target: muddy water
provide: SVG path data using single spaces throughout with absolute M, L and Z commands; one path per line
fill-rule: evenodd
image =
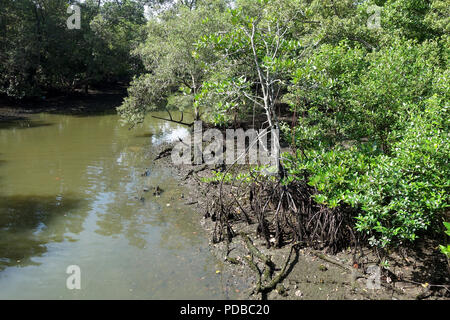
M 208 251 L 206 236 L 201 232 L 196 214 L 179 199 L 184 191 L 169 169 L 153 166 L 147 152 L 164 141 L 175 139 L 187 129 L 149 117 L 144 124 L 133 130 L 121 126 L 116 114 L 89 116 L 38 114 L 25 121 L 0 123 L 0 299 L 73 299 L 221 299 L 229 297 L 223 288 L 217 262 Z M 80 266 L 81 274 L 81 289 L 69 290 L 65 284 L 70 275 L 65 272 L 70 265 Z M 155 197 L 149 192 L 143 192 L 143 188 L 157 185 L 165 191 L 160 197 Z

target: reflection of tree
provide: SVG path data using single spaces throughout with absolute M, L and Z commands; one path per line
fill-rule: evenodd
M 8 121 L 1 121 L 0 124 L 0 129 L 23 129 L 36 128 L 41 127 L 52 126 L 52 124 L 44 121 L 34 120 L 24 118 L 22 119 L 16 119 Z
M 150 234 L 154 232 L 160 236 L 159 243 L 159 247 L 171 250 L 182 249 L 188 247 L 193 247 L 200 244 L 205 238 L 197 234 L 198 228 L 191 215 L 181 209 L 167 208 L 162 206 L 154 201 L 162 202 L 163 206 L 166 200 L 159 198 L 157 200 L 151 199 L 145 200 L 145 203 L 135 199 L 135 203 L 126 205 L 128 199 L 122 198 L 118 195 L 113 203 L 110 204 L 105 212 L 98 215 L 100 219 L 96 222 L 98 227 L 96 233 L 106 236 L 117 236 L 124 235 L 128 240 L 130 245 L 143 249 L 146 246 L 149 239 L 156 239 Z
M 83 229 L 83 222 L 86 217 L 86 213 L 82 214 L 74 209 L 80 206 L 81 200 L 63 196 L 34 196 L 17 195 L 13 196 L 0 196 L 0 271 L 8 266 L 36 264 L 31 259 L 35 256 L 40 256 L 47 251 L 46 246 L 49 242 L 61 242 L 65 240 L 72 240 L 66 233 L 79 234 Z M 49 227 L 54 221 L 63 216 L 57 228 Z
M 199 227 L 193 218 L 189 208 L 172 209 L 164 208 L 163 210 L 154 213 L 151 224 L 161 226 L 162 228 L 161 232 L 160 247 L 166 248 L 172 250 L 182 249 L 188 247 L 194 247 L 199 245 L 206 239 L 198 233 Z
M 137 209 L 133 206 L 140 203 L 136 196 L 136 185 L 141 177 L 136 164 L 142 164 L 144 148 L 140 146 L 131 146 L 125 143 L 120 149 L 115 152 L 115 160 L 100 161 L 95 165 L 102 170 L 100 175 L 98 172 L 91 172 L 95 167 L 88 168 L 87 175 L 94 175 L 97 177 L 91 186 L 93 193 L 97 193 L 96 199 L 93 204 L 98 218 L 97 223 L 97 229 L 95 232 L 101 235 L 114 237 L 123 235 L 129 240 L 130 244 L 140 248 L 144 247 L 146 243 L 143 228 L 144 224 L 139 219 L 139 215 L 135 215 Z
M 97 214 L 98 217 L 96 233 L 105 236 L 110 236 L 114 237 L 124 235 L 128 240 L 130 245 L 140 248 L 144 248 L 147 244 L 148 234 L 146 227 L 148 223 L 146 215 L 142 210 L 145 205 L 145 201 L 141 201 L 137 191 L 139 183 L 143 181 L 141 175 L 143 169 L 141 166 L 145 159 L 145 152 L 144 148 L 126 146 L 118 153 L 116 161 L 102 163 L 102 176 L 112 179 L 120 172 L 120 176 L 116 186 L 108 191 L 108 195 L 107 199 L 100 199 L 101 205 Z M 97 185 L 96 189 L 99 189 Z
M 170 173 L 166 168 L 158 167 L 151 168 L 152 176 L 148 179 L 140 176 L 144 169 L 146 149 L 142 148 L 138 150 L 127 146 L 120 151 L 115 162 L 105 163 L 102 167 L 104 177 L 112 177 L 121 171 L 118 167 L 123 166 L 127 171 L 120 174 L 130 178 L 120 179 L 117 188 L 110 192 L 109 201 L 104 201 L 102 211 L 98 214 L 97 233 L 106 236 L 117 236 L 124 235 L 128 240 L 130 245 L 140 248 L 144 248 L 152 237 L 151 232 L 158 232 L 161 236 L 160 247 L 174 249 L 199 244 L 203 238 L 196 234 L 198 230 L 191 215 L 186 213 L 181 209 L 174 208 L 179 200 L 171 200 L 180 198 L 176 190 L 177 182 L 172 178 Z M 151 192 L 145 193 L 141 191 L 144 185 L 151 186 L 159 185 L 165 191 L 160 198 L 154 197 Z M 166 203 L 171 203 L 171 207 L 166 207 Z M 154 230 L 150 227 L 158 227 L 159 230 Z
M 143 249 L 152 239 L 162 248 L 175 249 L 192 247 L 198 244 L 204 239 L 195 233 L 198 229 L 190 217 L 180 209 L 176 209 L 178 198 L 176 184 L 166 168 L 152 168 L 151 182 L 140 176 L 151 163 L 147 156 L 150 143 L 142 139 L 130 138 L 130 130 L 120 127 L 115 116 L 85 118 L 71 117 L 57 118 L 58 122 L 44 131 L 22 130 L 13 131 L 3 130 L 0 135 L 1 149 L 14 153 L 33 156 L 33 168 L 27 163 L 17 160 L 0 163 L 3 172 L 7 173 L 7 181 L 30 181 L 29 185 L 20 186 L 10 182 L 1 190 L 0 201 L 0 271 L 9 266 L 34 264 L 31 258 L 40 256 L 47 252 L 47 243 L 70 240 L 70 234 L 79 234 L 83 228 L 83 223 L 89 213 L 97 215 L 97 233 L 107 237 L 125 237 L 132 246 Z M 179 127 L 175 125 L 149 117 L 144 126 L 133 133 L 140 134 L 151 131 L 160 136 Z M 160 185 L 165 191 L 161 198 L 154 198 L 150 193 L 142 193 L 143 185 Z M 41 190 L 50 196 L 38 195 L 25 196 L 19 193 L 31 194 L 40 193 L 39 183 L 43 180 L 50 184 Z M 66 195 L 67 189 L 81 195 L 74 196 Z M 11 164 L 11 171 L 3 171 Z M 143 202 L 139 200 L 141 196 L 147 199 Z M 165 207 L 168 202 L 173 205 L 169 208 Z M 45 138 L 52 132 L 51 139 Z M 26 153 L 19 152 L 26 149 Z M 1 183 L 5 177 L 1 176 Z M 56 196 L 57 192 L 63 196 Z M 52 173 L 51 169 L 58 173 Z
M 124 235 L 131 245 L 141 249 L 146 246 L 148 237 L 148 231 L 145 226 L 149 224 L 144 215 L 137 212 L 136 208 L 123 206 L 122 209 L 115 210 L 112 207 L 116 207 L 119 204 L 115 203 L 104 213 L 98 215 L 100 220 L 97 223 L 98 228 L 96 232 L 104 236 L 109 236 L 116 237 L 114 236 Z

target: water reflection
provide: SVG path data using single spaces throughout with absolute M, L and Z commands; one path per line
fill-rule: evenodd
M 0 297 L 39 298 L 72 297 L 72 292 L 65 291 L 66 271 L 67 265 L 76 264 L 82 267 L 86 290 L 76 294 L 81 298 L 204 298 L 221 297 L 220 292 L 209 289 L 219 287 L 213 259 L 207 252 L 207 241 L 199 232 L 198 217 L 185 205 L 179 195 L 184 191 L 168 168 L 153 163 L 152 146 L 176 139 L 189 129 L 149 117 L 145 123 L 131 131 L 120 126 L 117 115 L 82 117 L 62 115 L 37 114 L 33 117 L 39 122 L 53 124 L 30 130 L 16 130 L 12 128 L 0 128 L 0 194 L 0 293 Z M 151 188 L 159 185 L 164 191 L 159 198 L 153 195 Z
M 46 246 L 49 242 L 61 242 L 65 240 L 73 240 L 72 234 L 79 234 L 83 229 L 82 225 L 86 214 L 80 212 L 75 210 L 83 201 L 72 197 L 50 196 L 30 196 L 24 195 L 4 196 L 0 195 L 0 271 L 9 266 L 37 264 L 32 261 L 32 257 L 40 256 L 47 251 Z M 58 228 L 51 228 L 55 223 L 59 224 Z
M 154 133 L 143 133 L 145 134 L 140 134 L 134 136 L 137 138 L 149 138 L 153 137 Z
M 149 163 L 150 167 L 142 167 L 146 163 L 143 159 L 149 159 L 153 156 L 145 156 L 148 152 L 147 148 L 131 145 L 125 147 L 119 152 L 113 165 L 106 163 L 102 166 L 102 177 L 111 177 L 121 170 L 117 168 L 126 168 L 128 174 L 118 182 L 115 188 L 108 191 L 107 196 L 104 194 L 102 199 L 98 199 L 98 205 L 103 207 L 97 209 L 97 228 L 95 232 L 104 236 L 116 237 L 122 235 L 128 239 L 130 245 L 143 249 L 147 246 L 149 240 L 155 239 L 147 234 L 160 230 L 160 237 L 159 246 L 168 249 L 180 249 L 197 245 L 202 241 L 202 237 L 196 233 L 198 226 L 191 215 L 187 213 L 187 208 L 182 206 L 180 196 L 181 192 L 177 182 L 171 175 L 170 171 L 166 168 Z M 160 197 L 154 196 L 150 189 L 159 185 L 164 191 Z M 96 181 L 95 190 L 102 189 Z M 144 192 L 144 187 L 150 191 Z M 141 173 L 148 172 L 148 176 Z
M 42 114 L 36 116 L 31 120 L 16 120 L 16 125 L 23 128 L 44 126 L 34 133 L 14 131 L 4 121 L 0 130 L 0 147 L 8 149 L 7 160 L 0 160 L 0 165 L 7 163 L 12 170 L 4 170 L 7 180 L 2 191 L 0 200 L 0 221 L 11 221 L 16 214 L 16 221 L 28 221 L 27 233 L 19 232 L 18 226 L 8 228 L 9 238 L 15 233 L 16 240 L 24 235 L 24 243 L 28 243 L 38 255 L 45 252 L 45 235 L 48 241 L 62 241 L 65 227 L 56 226 L 51 233 L 47 223 L 56 215 L 62 215 L 63 225 L 72 225 L 70 210 L 76 208 L 80 201 L 75 199 L 84 199 L 85 203 L 79 207 L 77 225 L 81 228 L 83 219 L 89 214 L 95 215 L 97 229 L 94 232 L 105 237 L 115 237 L 124 236 L 133 247 L 145 248 L 150 238 L 148 234 L 153 226 L 161 229 L 160 246 L 167 248 L 179 248 L 198 244 L 201 239 L 196 233 L 197 225 L 192 221 L 192 217 L 175 205 L 180 202 L 175 180 L 171 179 L 171 174 L 165 168 L 151 169 L 152 175 L 145 180 L 142 175 L 148 168 L 143 165 L 151 165 L 149 154 L 151 146 L 175 140 L 189 133 L 187 127 L 149 117 L 145 123 L 133 130 L 131 137 L 151 138 L 152 140 L 130 139 L 130 132 L 127 127 L 121 127 L 116 115 L 82 117 L 66 116 L 50 116 Z M 161 198 L 152 197 L 151 192 L 143 193 L 143 187 L 160 185 L 165 191 Z M 65 194 L 72 191 L 76 196 L 62 198 L 61 203 L 53 193 Z M 3 248 L 7 247 L 7 238 L 3 238 Z M 30 198 L 20 194 L 36 194 Z M 77 230 L 72 227 L 72 233 L 78 233 L 82 230 Z
M 53 124 L 43 121 L 38 120 L 20 119 L 16 119 L 14 120 L 4 121 L 0 122 L 0 129 L 23 129 L 36 128 L 41 127 L 52 126 Z
M 187 136 L 190 132 L 188 127 L 183 126 L 179 126 L 174 128 L 172 124 L 168 122 L 159 122 L 158 125 L 158 134 L 152 135 L 151 140 L 153 145 L 158 145 L 162 143 L 174 142 Z

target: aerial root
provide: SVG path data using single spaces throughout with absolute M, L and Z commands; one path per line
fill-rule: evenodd
M 288 267 L 291 260 L 292 254 L 296 248 L 296 244 L 292 245 L 290 252 L 280 272 L 274 276 L 273 276 L 275 269 L 275 265 L 270 258 L 259 251 L 254 245 L 250 239 L 245 233 L 240 233 L 243 239 L 245 244 L 251 255 L 252 258 L 244 257 L 244 259 L 252 270 L 256 273 L 257 278 L 256 285 L 254 292 L 255 294 L 260 293 L 264 293 L 266 294 L 276 288 L 277 284 L 284 280 L 287 275 Z M 262 272 L 258 266 L 258 263 L 254 261 L 256 257 L 265 265 Z
M 244 222 L 250 225 L 255 224 L 256 234 L 264 239 L 267 247 L 281 247 L 286 243 L 300 242 L 315 249 L 327 249 L 330 253 L 335 253 L 350 246 L 354 246 L 354 255 L 356 260 L 356 250 L 362 239 L 363 235 L 353 233 L 355 211 L 351 208 L 343 206 L 329 208 L 314 201 L 315 189 L 303 182 L 294 182 L 285 186 L 279 182 L 260 179 L 255 177 L 250 183 L 230 183 L 219 190 L 212 185 L 208 195 L 210 199 L 208 207 L 210 213 L 216 223 L 213 239 L 218 242 L 230 238 L 233 234 L 231 227 L 236 222 Z

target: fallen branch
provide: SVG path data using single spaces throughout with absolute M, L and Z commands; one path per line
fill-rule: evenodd
M 261 253 L 253 244 L 250 239 L 245 233 L 241 233 L 241 235 L 243 238 L 246 244 L 248 249 L 253 255 L 257 257 L 261 260 L 267 265 L 273 265 L 273 263 L 270 259 L 270 258 Z
M 159 152 L 158 156 L 154 159 L 154 161 L 166 157 L 170 155 L 173 149 L 173 146 L 169 146 L 167 147 L 160 152 Z
M 262 292 L 261 287 L 261 272 L 255 263 L 250 259 L 246 257 L 244 257 L 244 260 L 246 260 L 251 269 L 254 270 L 257 276 L 257 280 L 256 285 L 254 292 L 255 293 L 257 293 Z
M 266 291 L 269 291 L 274 289 L 277 285 L 279 283 L 285 278 L 287 272 L 287 268 L 289 264 L 290 258 L 291 260 L 292 253 L 295 247 L 295 245 L 292 245 L 291 248 L 290 252 L 287 258 L 283 267 L 279 273 L 274 277 L 270 283 L 263 288 L 265 292 Z

